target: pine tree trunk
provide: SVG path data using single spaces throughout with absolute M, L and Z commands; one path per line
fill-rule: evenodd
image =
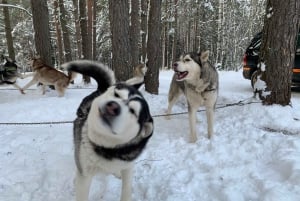
M 149 15 L 148 30 L 149 30 L 147 46 L 147 53 L 149 61 L 148 62 L 148 71 L 146 75 L 145 82 L 145 87 L 146 91 L 152 94 L 157 94 L 159 93 L 158 88 L 159 90 L 159 69 L 162 65 L 161 38 L 160 40 L 161 32 L 161 1 L 154 0 L 150 0 L 150 10 Z
M 64 61 L 67 62 L 72 60 L 71 48 L 70 41 L 70 36 L 69 31 L 67 27 L 67 22 L 66 17 L 67 19 L 67 13 L 64 6 L 64 2 L 63 0 L 59 0 L 60 18 L 63 40 L 64 52 Z
M 131 0 L 131 17 L 130 36 L 131 48 L 132 62 L 132 66 L 136 66 L 139 62 L 139 52 L 140 34 L 140 30 L 141 25 L 140 22 L 140 14 L 139 16 L 140 9 L 140 5 L 139 0 Z
M 142 40 L 142 51 L 141 49 L 142 55 L 142 59 L 145 63 L 147 52 L 147 34 L 148 36 L 147 26 L 148 8 L 148 0 L 141 0 L 141 22 Z
M 35 44 L 37 53 L 40 57 L 47 65 L 52 66 L 54 65 L 51 53 L 51 44 L 49 22 L 49 15 L 48 11 L 47 2 L 46 0 L 31 0 L 32 13 L 33 17 L 33 23 L 35 34 Z
M 96 24 L 96 17 L 97 9 L 97 5 L 96 1 L 93 1 L 93 41 L 92 39 L 93 43 L 93 52 L 92 59 L 95 60 L 96 60 L 97 51 L 96 40 L 97 36 L 96 29 L 97 31 Z
M 81 34 L 82 54 L 83 58 L 81 59 L 89 59 L 90 55 L 89 54 L 89 46 L 88 48 L 89 44 L 90 46 L 88 37 L 87 20 L 87 13 L 86 4 L 86 0 L 79 0 L 79 18 Z M 90 77 L 84 75 L 83 78 L 84 83 L 86 84 L 90 83 Z
M 56 33 L 56 37 L 58 54 L 58 65 L 64 63 L 63 52 L 62 39 L 61 34 L 62 36 L 60 23 L 59 19 L 58 2 L 56 0 L 53 2 L 54 10 L 54 21 Z
M 77 58 L 81 58 L 83 57 L 82 54 L 82 50 L 81 37 L 80 30 L 79 13 L 79 7 L 78 0 L 73 0 L 73 4 L 74 8 L 73 13 L 74 17 L 75 29 L 75 34 L 77 49 Z
M 87 0 L 87 48 L 88 52 L 87 53 L 87 59 L 92 59 L 93 51 L 93 19 L 93 1 L 95 0 Z
M 109 13 L 110 23 L 112 35 L 112 67 L 115 73 L 117 81 L 124 81 L 128 79 L 132 76 L 133 69 L 132 66 L 131 51 L 129 35 L 129 6 L 127 0 L 109 0 Z
M 4 22 L 5 26 L 5 30 L 7 46 L 9 58 L 12 58 L 10 59 L 15 60 L 15 54 L 13 44 L 13 40 L 11 32 L 12 32 L 10 21 L 10 19 L 8 7 L 3 7 Z M 3 5 L 4 4 L 7 4 L 7 0 L 2 0 Z
M 291 86 L 292 70 L 294 63 L 296 49 L 296 43 L 300 22 L 299 16 L 300 10 L 300 1 L 298 0 L 283 1 L 279 0 L 268 0 L 266 9 L 266 13 L 264 21 L 264 27 L 262 39 L 261 53 L 260 57 L 265 64 L 265 79 L 267 86 L 266 92 L 260 96 L 263 100 L 263 104 L 275 104 L 286 105 L 290 104 L 291 92 Z
M 178 27 L 178 7 L 177 9 L 178 0 L 174 0 L 175 11 L 174 12 L 174 17 L 175 19 L 173 27 L 174 29 L 174 33 L 172 49 L 172 61 L 170 67 L 171 67 L 174 62 L 175 64 L 175 62 L 179 56 L 180 53 L 177 53 L 177 49 L 178 35 L 179 37 L 178 30 L 179 32 Z

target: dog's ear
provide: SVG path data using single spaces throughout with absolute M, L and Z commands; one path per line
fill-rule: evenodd
M 40 55 L 36 55 L 32 57 L 32 61 L 33 60 L 41 59 Z
M 207 62 L 209 57 L 209 50 L 205 51 L 200 53 L 200 59 L 202 63 L 205 62 Z
M 8 57 L 5 57 L 6 61 L 6 62 L 13 63 L 13 60 Z

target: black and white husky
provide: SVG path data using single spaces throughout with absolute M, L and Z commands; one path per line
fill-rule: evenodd
M 205 106 L 206 110 L 207 123 L 208 131 L 208 138 L 212 137 L 213 133 L 213 123 L 214 111 L 218 95 L 218 74 L 216 69 L 212 66 L 208 60 L 209 55 L 209 51 L 207 51 L 198 53 L 194 52 L 182 55 L 178 61 L 173 64 L 173 69 L 175 72 L 172 79 L 170 86 L 168 97 L 168 103 L 169 103 L 167 112 L 168 116 L 171 112 L 173 106 L 180 95 L 184 94 L 187 100 L 188 104 L 189 121 L 190 129 L 190 141 L 194 143 L 197 139 L 196 128 L 196 112 L 200 106 Z
M 18 71 L 18 67 L 16 64 L 16 62 L 9 58 L 5 58 L 5 62 L 4 64 L 0 64 L 0 86 L 5 85 L 11 85 L 18 89 L 21 93 L 23 93 L 20 86 L 16 83 L 17 78 L 24 78 Z
M 76 201 L 87 201 L 91 182 L 94 175 L 100 172 L 121 176 L 122 184 L 121 201 L 131 201 L 131 193 L 132 171 L 135 159 L 141 154 L 145 147 L 153 132 L 153 120 L 151 116 L 147 102 L 139 91 L 134 87 L 135 83 L 132 86 L 125 83 L 115 83 L 114 75 L 112 71 L 100 63 L 85 60 L 83 61 L 76 61 L 67 63 L 63 65 L 66 69 L 92 77 L 98 82 L 98 89 L 94 92 L 83 99 L 77 111 L 77 117 L 74 122 L 74 134 L 75 158 L 77 169 L 75 184 Z

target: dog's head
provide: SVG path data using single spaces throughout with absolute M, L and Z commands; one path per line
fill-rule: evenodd
M 139 91 L 135 88 L 124 83 L 118 83 L 108 88 L 107 91 L 102 94 L 92 102 L 91 108 L 87 119 L 90 139 L 100 145 L 112 147 L 132 141 L 138 140 L 149 137 L 153 132 L 153 120 L 151 116 L 147 102 Z
M 9 58 L 5 58 L 5 62 L 1 68 L 2 69 L 4 74 L 3 73 L 4 78 L 8 80 L 13 77 L 17 75 L 18 71 L 18 67 L 15 60 L 13 60 Z
M 144 78 L 146 74 L 147 70 L 147 66 L 144 64 L 140 64 L 136 66 L 135 65 L 134 72 L 134 77 L 133 77 L 130 79 L 126 80 L 126 83 L 133 86 L 138 89 L 140 86 L 144 84 Z
M 201 70 L 202 64 L 208 60 L 209 55 L 209 51 L 205 51 L 205 52 L 196 53 L 194 52 L 188 53 L 181 56 L 179 60 L 173 64 L 173 69 L 175 72 L 177 81 L 189 80 L 194 78 L 195 76 L 199 77 L 201 74 Z
M 38 57 L 34 57 L 34 59 L 33 57 L 31 61 L 31 65 L 34 71 L 35 70 L 40 66 L 44 64 L 43 63 L 42 59 Z
M 144 77 L 146 74 L 147 70 L 147 66 L 144 64 L 137 64 L 139 65 L 135 66 L 134 71 L 134 76 L 139 77 Z

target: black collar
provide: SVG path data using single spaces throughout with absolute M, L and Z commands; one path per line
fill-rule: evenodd
M 144 138 L 143 138 L 139 135 L 126 144 L 119 145 L 115 147 L 111 148 L 103 147 L 105 146 L 100 146 L 95 143 L 89 139 L 90 142 L 93 147 L 94 151 L 100 156 L 105 158 L 106 159 L 110 160 L 117 159 L 125 161 L 132 161 L 138 157 L 142 152 L 147 142 L 150 138 L 152 134 L 148 136 Z

